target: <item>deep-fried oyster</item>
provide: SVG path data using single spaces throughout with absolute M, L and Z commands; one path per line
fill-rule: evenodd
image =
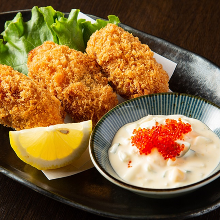
M 41 84 L 60 100 L 62 103 L 66 112 L 69 113 L 75 122 L 92 119 L 94 125 L 108 110 L 109 110 L 117 104 L 117 100 L 116 95 L 108 84 L 107 78 L 103 76 L 98 65 L 95 60 L 88 57 L 87 54 L 75 50 L 63 45 L 58 45 L 52 42 L 46 42 L 30 52 L 28 58 L 28 63 L 29 76 L 34 80 Z
M 42 87 L 34 82 L 28 77 L 23 74 L 16 71 L 11 67 L 4 65 L 0 65 L 0 123 L 6 126 L 12 127 L 17 130 L 26 129 L 40 126 L 45 127 L 50 125 L 59 124 L 64 122 L 64 112 L 60 102 L 56 97 L 51 95 Z
M 148 94 L 166 92 L 169 90 L 168 84 L 169 78 L 167 73 L 163 69 L 162 65 L 157 63 L 153 57 L 153 53 L 147 45 L 140 42 L 138 38 L 129 33 L 123 29 L 113 24 L 108 24 L 107 26 L 93 34 L 88 42 L 86 51 L 90 57 L 96 60 L 106 74 L 111 85 L 117 93 L 126 98 L 132 98 Z

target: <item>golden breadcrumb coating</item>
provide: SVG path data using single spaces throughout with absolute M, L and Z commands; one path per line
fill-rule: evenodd
M 107 75 L 110 85 L 115 89 L 117 93 L 126 98 L 131 98 L 154 93 L 167 92 L 169 89 L 168 83 L 169 79 L 168 74 L 163 70 L 162 65 L 157 63 L 153 57 L 153 53 L 150 49 L 148 45 L 140 43 L 139 39 L 116 25 L 112 24 L 108 24 L 107 26 L 96 32 L 91 36 L 88 42 L 86 51 L 89 56 L 97 61 Z
M 45 89 L 38 85 L 25 75 L 16 71 L 11 67 L 4 65 L 0 65 L 0 123 L 6 126 L 12 127 L 17 130 L 26 129 L 36 127 L 45 127 L 50 125 L 64 123 L 64 112 L 60 102 L 56 97 L 49 94 Z
M 89 58 L 87 54 L 75 50 L 63 45 L 58 45 L 52 42 L 45 42 L 40 46 L 31 51 L 28 56 L 28 62 L 29 76 L 40 83 L 61 101 L 65 110 L 76 122 L 88 120 L 92 119 L 94 125 L 108 110 L 109 110 L 115 106 L 118 102 L 117 97 L 112 88 L 108 85 L 108 81 L 106 77 L 104 77 L 100 70 L 99 66 L 94 59 Z

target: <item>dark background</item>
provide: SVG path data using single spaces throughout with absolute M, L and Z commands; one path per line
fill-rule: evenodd
M 220 30 L 219 26 L 220 18 L 220 5 L 218 0 L 125 0 L 94 0 L 90 1 L 82 0 L 56 0 L 52 1 L 26 0 L 15 1 L 9 0 L 1 0 L 0 7 L 0 12 L 12 11 L 26 9 L 30 9 L 34 6 L 47 6 L 51 5 L 54 9 L 64 12 L 70 12 L 71 9 L 80 9 L 83 13 L 95 15 L 102 18 L 107 18 L 108 15 L 113 14 L 118 16 L 121 22 L 132 27 L 147 33 L 166 40 L 172 43 L 206 58 L 215 64 L 220 67 Z M 63 204 L 38 193 L 7 177 L 0 173 L 0 219 L 78 219 L 86 220 L 89 219 L 107 219 L 100 216 L 94 215 Z M 198 217 L 192 218 L 192 220 L 197 220 L 220 219 L 220 208 L 211 212 Z

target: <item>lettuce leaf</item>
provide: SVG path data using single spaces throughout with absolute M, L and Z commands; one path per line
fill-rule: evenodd
M 80 24 L 77 19 L 79 12 L 79 10 L 74 10 L 73 8 L 70 13 L 68 18 L 62 17 L 60 19 L 56 20 L 54 24 L 52 24 L 52 28 L 56 34 L 59 40 L 59 44 L 61 45 L 65 45 L 80 51 L 85 51 L 85 44 L 83 39 L 83 35 L 82 28 Z
M 108 18 L 110 20 L 106 21 L 108 20 L 97 19 L 95 23 L 92 24 L 90 21 L 80 21 L 82 22 L 83 30 L 83 34 L 84 42 L 87 43 L 91 35 L 97 30 L 99 30 L 104 27 L 109 23 L 112 23 L 118 25 L 120 22 L 119 18 L 117 16 L 113 15 L 109 15 Z
M 36 5 L 31 11 L 31 19 L 25 23 L 21 13 L 17 13 L 13 20 L 5 22 L 5 30 L 0 34 L 4 37 L 0 41 L 0 63 L 11 66 L 16 70 L 23 73 L 27 75 L 28 71 L 27 64 L 27 60 L 28 54 L 31 50 L 47 41 L 52 41 L 58 44 L 62 45 L 66 45 L 77 50 L 84 52 L 87 42 L 91 35 L 91 34 L 110 23 L 118 24 L 120 22 L 117 16 L 112 15 L 108 17 L 109 19 L 108 21 L 100 19 L 97 19 L 95 23 L 92 23 L 83 19 L 78 19 L 79 10 L 73 10 L 72 9 L 67 19 L 62 12 L 56 11 L 50 6 L 38 8 Z
M 108 16 L 108 20 L 97 19 L 95 23 L 91 23 L 90 21 L 86 21 L 85 19 L 81 19 L 77 20 L 78 15 L 80 11 L 79 9 L 72 9 L 67 20 L 67 18 L 61 18 L 56 21 L 55 24 L 52 25 L 52 29 L 56 32 L 57 35 L 59 40 L 59 44 L 64 45 L 66 45 L 77 50 L 79 50 L 83 52 L 85 51 L 86 45 L 90 37 L 95 31 L 100 29 L 104 27 L 109 23 L 113 23 L 117 25 L 121 22 L 120 21 L 118 17 L 114 15 L 110 15 Z
M 0 63 L 5 64 L 11 66 L 15 69 L 22 73 L 27 74 L 28 73 L 27 66 L 27 56 L 30 51 L 34 48 L 40 45 L 45 41 L 52 41 L 58 43 L 57 37 L 51 28 L 49 18 L 46 23 L 44 16 L 41 11 L 37 6 L 32 9 L 32 18 L 28 22 L 24 22 L 21 13 L 18 13 L 12 21 L 6 22 L 5 29 L 3 33 L 2 32 L 3 39 L 0 40 Z M 56 13 L 51 7 L 45 8 L 45 9 L 51 17 L 56 17 Z

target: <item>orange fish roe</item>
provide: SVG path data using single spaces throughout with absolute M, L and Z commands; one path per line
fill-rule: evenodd
M 179 121 L 172 119 L 166 119 L 165 121 L 165 125 L 159 124 L 157 121 L 155 126 L 154 126 L 150 129 L 144 128 L 134 129 L 133 134 L 135 135 L 131 137 L 131 142 L 132 146 L 136 146 L 139 150 L 139 153 L 147 155 L 151 153 L 152 149 L 156 148 L 160 154 L 164 157 L 165 160 L 171 158 L 169 159 L 175 160 L 177 156 L 179 156 L 181 152 L 184 148 L 184 144 L 179 144 L 174 141 L 179 140 L 184 140 L 183 135 L 188 133 L 193 130 L 192 129 L 190 124 L 188 123 L 184 123 L 179 117 Z
M 132 167 L 131 164 L 132 161 L 129 161 L 128 164 L 128 168 Z

